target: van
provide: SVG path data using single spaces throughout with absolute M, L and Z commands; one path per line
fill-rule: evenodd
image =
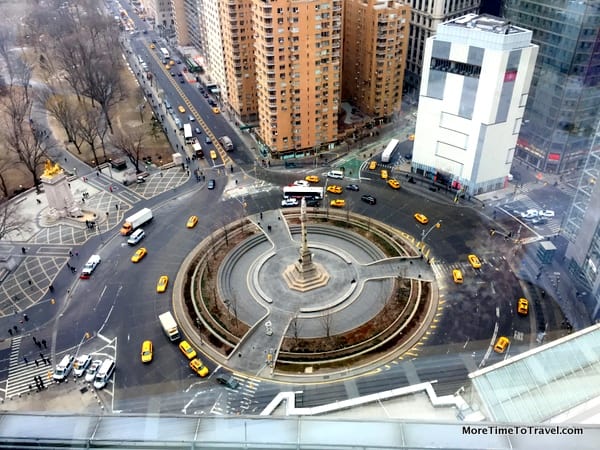
M 53 379 L 60 382 L 67 378 L 72 369 L 74 360 L 74 356 L 67 354 L 62 359 L 58 365 L 55 368 L 53 375 Z
M 145 234 L 144 230 L 140 228 L 133 233 L 132 234 L 126 242 L 130 245 L 135 245 L 139 243 L 145 236 Z
M 101 389 L 105 386 L 112 375 L 115 369 L 115 363 L 113 359 L 107 358 L 102 364 L 96 375 L 93 385 L 95 389 Z
M 332 170 L 327 173 L 327 177 L 330 178 L 339 179 L 343 179 L 344 177 L 344 172 L 337 170 Z

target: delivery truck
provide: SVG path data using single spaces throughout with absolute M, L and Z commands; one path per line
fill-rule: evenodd
M 159 320 L 164 331 L 171 341 L 179 340 L 180 337 L 177 324 L 172 316 L 171 312 L 166 312 L 159 315 Z
M 147 208 L 143 208 L 143 209 L 139 211 L 131 216 L 127 217 L 124 222 L 120 231 L 121 235 L 129 235 L 138 228 L 148 222 L 152 220 L 153 216 L 151 209 Z

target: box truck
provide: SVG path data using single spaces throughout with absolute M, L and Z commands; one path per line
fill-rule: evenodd
M 143 209 L 139 211 L 131 216 L 127 217 L 124 222 L 120 231 L 121 235 L 128 235 L 144 224 L 152 220 L 153 216 L 151 209 L 147 208 L 143 208 Z
M 164 331 L 171 341 L 177 341 L 180 337 L 177 325 L 170 311 L 164 313 L 159 315 L 159 320 Z

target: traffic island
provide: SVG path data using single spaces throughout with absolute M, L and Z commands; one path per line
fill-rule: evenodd
M 245 217 L 218 229 L 199 244 L 186 260 L 175 282 L 174 300 L 177 318 L 185 335 L 202 351 L 232 370 L 275 379 L 298 375 L 318 380 L 333 373 L 350 375 L 365 371 L 396 357 L 411 347 L 424 335 L 438 306 L 433 273 L 428 263 L 420 255 L 412 236 L 369 218 L 352 213 L 313 209 L 303 215 L 299 208 L 263 212 L 260 223 Z M 284 273 L 318 264 L 329 279 L 313 289 L 300 290 L 289 285 Z

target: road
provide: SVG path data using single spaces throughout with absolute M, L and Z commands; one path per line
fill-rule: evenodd
M 278 187 L 310 173 L 325 178 L 326 170 L 318 166 L 284 171 L 254 170 L 255 178 L 248 175 L 254 166 L 252 154 L 221 114 L 214 114 L 194 82 L 179 83 L 181 64 L 174 67 L 175 76 L 170 75 L 148 44 L 155 36 L 151 33 L 132 36 L 130 61 L 135 72 L 134 55 L 141 55 L 163 93 L 153 97 L 171 142 L 179 146 L 181 137 L 168 117 L 164 99 L 174 107 L 185 104 L 186 113 L 176 113 L 184 123 L 191 112 L 202 127 L 204 136 L 231 136 L 238 150 L 218 156 L 236 166 L 234 174 L 227 170 L 218 170 L 209 160 L 199 161 L 199 169 L 207 170 L 217 183 L 217 190 L 207 190 L 206 184 L 184 179 L 172 181 L 173 189 L 163 186 L 158 195 L 144 196 L 128 189 L 108 193 L 104 174 L 90 184 L 124 205 L 101 232 L 77 239 L 79 268 L 90 254 L 99 253 L 103 261 L 89 280 L 78 280 L 63 269 L 56 285 L 57 292 L 67 292 L 52 303 L 49 297 L 35 307 L 23 328 L 27 332 L 0 349 L 1 376 L 5 398 L 23 391 L 36 374 L 47 374 L 48 365 L 37 358 L 39 351 L 55 360 L 64 353 L 89 353 L 117 358 L 117 370 L 112 382 L 100 395 L 109 399 L 112 410 L 135 413 L 157 412 L 162 413 L 215 414 L 258 413 L 281 389 L 302 391 L 301 406 L 313 406 L 425 381 L 434 381 L 438 395 L 452 394 L 466 382 L 468 372 L 528 349 L 535 344 L 536 325 L 532 317 L 518 317 L 514 303 L 524 292 L 511 268 L 513 244 L 490 235 L 491 220 L 477 211 L 408 189 L 392 190 L 373 172 L 364 171 L 343 183 L 357 182 L 361 191 L 342 193 L 347 208 L 399 228 L 418 240 L 424 228 L 412 218 L 416 211 L 428 216 L 430 224 L 443 220 L 442 226 L 428 235 L 423 253 L 430 259 L 438 280 L 442 301 L 435 327 L 424 341 L 401 357 L 361 378 L 315 385 L 282 386 L 235 373 L 242 385 L 236 390 L 227 389 L 214 381 L 215 375 L 224 371 L 214 361 L 204 359 L 212 374 L 203 380 L 192 373 L 176 346 L 166 339 L 158 323 L 157 315 L 169 309 L 171 287 L 165 294 L 156 294 L 155 287 L 159 276 L 166 274 L 173 280 L 182 261 L 195 245 L 216 229 L 244 214 L 244 202 L 248 214 L 278 208 L 282 197 Z M 134 251 L 116 231 L 125 210 L 144 206 L 154 209 L 154 220 L 145 227 L 146 237 L 139 245 L 148 248 L 148 255 L 137 265 L 129 261 Z M 155 346 L 155 361 L 145 367 L 139 360 L 141 341 L 151 339 Z M 512 344 L 506 354 L 498 355 L 489 350 L 500 335 L 511 337 Z M 484 263 L 481 270 L 472 269 L 465 257 L 475 252 Z M 463 271 L 465 282 L 460 286 L 452 282 L 451 272 L 457 268 Z M 201 219 L 193 230 L 185 228 L 186 219 L 194 213 Z M 30 339 L 31 334 L 48 341 L 50 347 L 42 350 Z M 367 193 L 377 197 L 377 204 L 372 206 L 360 201 L 360 195 Z M 68 246 L 58 248 L 64 254 L 51 256 L 64 268 Z M 497 203 L 505 210 L 523 206 Z M 241 184 L 233 185 L 234 176 Z M 156 183 L 169 183 L 168 178 Z

